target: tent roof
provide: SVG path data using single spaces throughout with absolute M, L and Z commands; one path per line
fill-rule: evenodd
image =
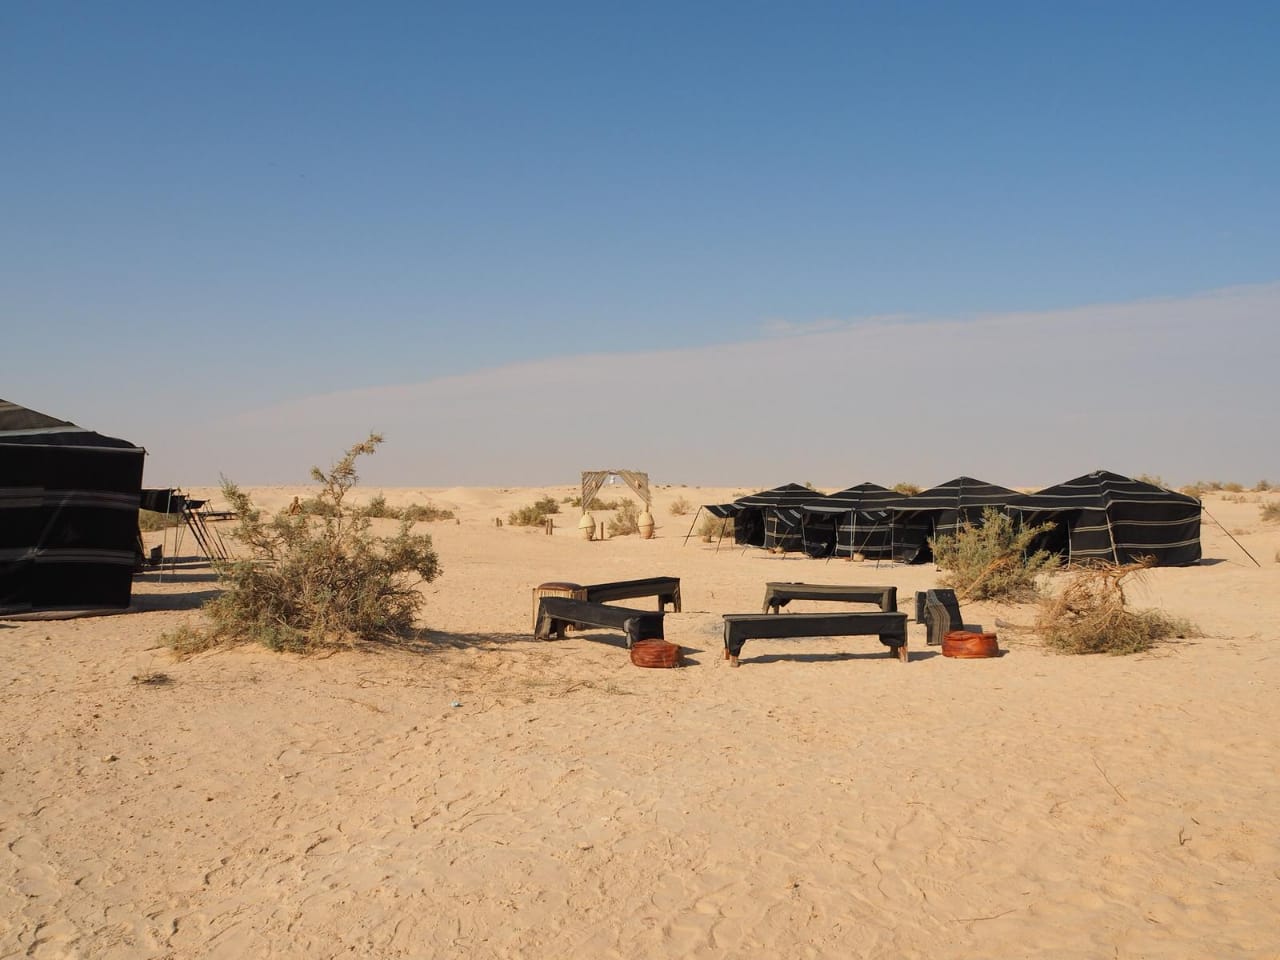
M 896 512 L 919 512 L 950 510 L 965 507 L 995 506 L 1005 504 L 1021 496 L 1014 490 L 965 476 L 960 476 L 902 500 L 888 507 Z
M 1015 497 L 1007 503 L 1009 508 L 1025 512 L 1059 512 L 1090 508 L 1103 509 L 1114 503 L 1177 503 L 1200 508 L 1200 502 L 1193 497 L 1104 470 L 1098 470 L 1040 491 L 1035 494 Z
M 798 484 L 790 483 L 767 490 L 741 497 L 728 504 L 704 505 L 703 509 L 720 518 L 733 516 L 745 509 L 771 507 L 799 507 L 822 496 L 809 488 Z
M 44 446 L 73 446 L 124 449 L 138 449 L 135 444 L 125 440 L 99 434 L 67 421 L 34 411 L 12 402 L 0 400 L 0 444 L 18 444 Z
M 887 510 L 891 504 L 901 502 L 904 498 L 902 494 L 874 483 L 862 483 L 827 496 L 812 500 L 804 504 L 803 509 L 811 513 L 836 514 L 863 511 L 880 511 Z

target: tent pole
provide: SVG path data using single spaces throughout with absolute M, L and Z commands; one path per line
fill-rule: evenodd
M 1119 565 L 1117 545 L 1116 545 L 1112 523 L 1108 512 L 1104 511 L 1104 516 L 1106 516 L 1109 538 L 1111 541 L 1113 557 L 1113 562 L 1117 565 Z
M 684 543 L 681 545 L 687 545 L 688 540 L 692 534 L 698 518 L 703 508 L 700 505 L 698 511 L 696 511 L 689 530 L 684 539 Z
M 1260 564 L 1238 540 L 1224 527 L 1212 516 L 1202 502 L 1201 508 L 1206 515 L 1227 534 L 1230 539 L 1260 568 Z

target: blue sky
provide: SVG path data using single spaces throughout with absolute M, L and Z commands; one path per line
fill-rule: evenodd
M 526 364 L 589 354 L 616 368 L 619 387 L 645 389 L 636 354 L 732 345 L 887 316 L 900 326 L 1028 313 L 1073 317 L 1072 308 L 1185 298 L 1280 281 L 1279 6 L 1259 3 L 887 4 L 452 4 L 79 4 L 8 3 L 0 12 L 0 317 L 0 396 L 145 444 L 168 474 L 182 474 L 182 437 L 282 406 L 347 390 L 419 384 Z M 558 481 L 553 463 L 496 465 L 481 476 L 463 466 L 485 442 L 472 449 L 411 438 L 420 454 L 386 483 Z M 217 469 L 250 483 L 306 477 L 306 469 L 246 455 L 232 443 L 210 452 Z M 1210 410 L 1239 377 L 1203 368 L 1192 350 L 1178 374 L 1205 379 Z M 1266 324 L 1250 324 L 1245 354 L 1280 350 Z M 668 436 L 673 454 L 707 447 L 704 427 Z M 582 392 L 563 385 L 565 416 L 584 416 Z M 158 482 L 208 482 L 211 464 L 200 462 L 201 476 L 153 478 Z M 790 365 L 778 382 L 803 392 L 806 379 Z M 1266 469 L 1255 454 L 1216 472 Z M 320 458 L 358 438 L 334 435 Z M 732 368 L 713 371 L 732 387 Z

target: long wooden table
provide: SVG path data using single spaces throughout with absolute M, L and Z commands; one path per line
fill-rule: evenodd
M 867 586 L 836 584 L 813 584 L 794 582 L 767 582 L 762 613 L 777 612 L 792 600 L 805 600 L 868 603 L 877 603 L 884 613 L 897 612 L 897 586 Z

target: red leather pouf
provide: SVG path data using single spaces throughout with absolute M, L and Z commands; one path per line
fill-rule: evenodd
M 996 633 L 978 633 L 966 631 L 952 631 L 944 636 L 942 644 L 942 654 L 947 657 L 971 659 L 996 657 L 1000 654 Z
M 679 646 L 663 640 L 643 640 L 635 643 L 631 648 L 630 655 L 631 661 L 634 665 L 642 667 L 669 668 L 679 666 L 681 651 Z

